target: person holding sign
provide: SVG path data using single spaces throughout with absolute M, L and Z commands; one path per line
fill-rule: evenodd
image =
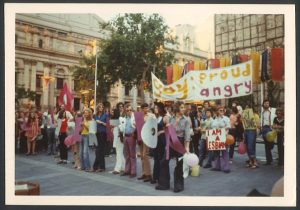
M 207 109 L 206 111 L 206 115 L 205 119 L 201 119 L 201 134 L 202 132 L 200 143 L 200 149 L 199 160 L 199 164 L 202 168 L 202 164 L 205 158 L 207 151 L 207 146 L 206 148 L 207 143 L 206 136 L 206 131 L 210 129 L 211 129 L 211 124 L 213 120 L 212 115 L 212 111 L 211 109 Z M 211 168 L 212 159 L 213 157 L 213 153 L 212 151 L 208 151 L 208 160 L 206 164 L 205 163 L 204 168 Z
M 259 129 L 260 125 L 260 120 L 258 114 L 254 113 L 250 103 L 248 103 L 244 110 L 242 114 L 242 120 L 244 128 L 244 132 L 245 142 L 247 146 L 247 151 L 249 159 L 249 160 L 246 166 L 254 169 L 258 167 L 258 165 L 256 159 L 256 137 L 257 129 Z
M 176 102 L 174 105 L 174 110 L 175 116 L 170 119 L 170 124 L 172 124 L 176 130 L 176 134 L 179 140 L 184 147 L 187 153 L 189 153 L 189 146 L 191 138 L 190 135 L 190 124 L 187 118 L 184 117 L 185 108 L 183 103 L 181 102 Z M 174 151 L 174 155 L 176 158 L 176 166 L 174 170 L 174 190 L 172 190 L 176 193 L 184 190 L 183 166 L 183 160 L 182 158 L 179 162 L 179 159 L 182 155 L 177 152 Z M 170 176 L 168 176 L 169 181 L 170 180 Z
M 208 148 L 208 150 L 214 150 L 214 155 L 212 163 L 212 170 L 215 171 L 222 171 L 225 173 L 229 173 L 230 171 L 229 158 L 228 146 L 225 145 L 226 135 L 230 127 L 230 119 L 226 116 L 224 115 L 224 111 L 225 111 L 223 106 L 219 106 L 217 109 L 216 117 L 213 121 L 211 125 L 211 127 L 215 130 L 210 130 L 206 132 L 206 136 L 207 135 L 209 139 L 211 135 L 213 138 L 215 135 L 215 142 L 212 142 L 211 146 L 209 143 Z

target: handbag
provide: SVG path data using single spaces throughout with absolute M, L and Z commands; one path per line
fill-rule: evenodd
M 243 141 L 241 142 L 240 143 L 238 147 L 238 153 L 241 154 L 245 154 L 247 152 L 247 148 L 245 143 Z

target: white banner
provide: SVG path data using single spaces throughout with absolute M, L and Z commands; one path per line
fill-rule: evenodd
M 189 72 L 185 75 L 179 80 L 169 85 L 164 85 L 152 72 L 152 81 L 153 97 L 156 99 L 166 101 L 174 101 L 179 100 L 183 101 L 206 100 L 213 100 L 220 99 L 237 97 L 252 94 L 252 60 L 244 63 L 217 69 L 207 70 L 194 70 Z

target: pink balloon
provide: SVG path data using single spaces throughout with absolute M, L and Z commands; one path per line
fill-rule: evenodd
M 244 142 L 240 142 L 239 146 L 238 147 L 238 153 L 240 154 L 244 154 L 248 151 L 247 150 L 246 146 Z
M 189 155 L 188 153 L 187 159 L 188 160 L 186 160 L 188 165 L 191 167 L 192 167 L 198 164 L 199 160 L 196 154 L 192 153 L 190 153 Z

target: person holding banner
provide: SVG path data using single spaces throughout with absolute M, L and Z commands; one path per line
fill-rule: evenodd
M 170 124 L 175 128 L 176 134 L 181 144 L 185 149 L 186 152 L 189 153 L 189 144 L 191 139 L 190 134 L 190 126 L 189 122 L 184 116 L 185 108 L 183 103 L 181 102 L 175 102 L 173 111 L 174 109 L 175 116 L 171 117 L 170 121 L 169 125 Z M 183 159 L 179 160 L 179 159 L 184 155 L 179 153 L 174 150 L 172 150 L 173 152 L 172 156 L 176 156 L 176 166 L 174 170 L 174 188 L 173 190 L 175 193 L 180 192 L 184 190 L 183 165 Z M 170 188 L 169 160 L 166 157 L 166 153 L 165 151 L 164 157 L 161 163 L 159 182 L 159 185 L 155 187 L 158 190 L 165 190 Z M 167 150 L 169 149 L 168 147 Z
M 242 120 L 244 128 L 244 135 L 245 143 L 247 148 L 247 152 L 249 159 L 247 162 L 246 167 L 248 167 L 254 169 L 258 167 L 258 165 L 256 159 L 256 143 L 257 131 L 260 127 L 260 122 L 259 115 L 255 113 L 252 107 L 250 102 L 248 102 L 242 114 Z
M 97 124 L 97 134 L 96 132 L 97 140 L 97 147 L 95 153 L 96 156 L 95 159 L 94 163 L 93 168 L 96 172 L 101 172 L 105 171 L 105 151 L 104 151 L 107 139 L 107 135 L 106 124 L 108 120 L 108 114 L 104 111 L 104 107 L 102 103 L 99 103 L 96 108 L 96 113 L 95 120 Z
M 214 151 L 214 155 L 212 163 L 212 169 L 210 170 L 217 171 L 223 171 L 224 173 L 228 173 L 230 172 L 229 157 L 228 147 L 227 145 L 224 149 L 220 150 L 216 150 Z M 216 117 L 212 122 L 211 127 L 214 129 L 220 129 L 225 128 L 225 129 L 227 133 L 230 127 L 230 119 L 226 116 L 224 115 L 224 111 L 225 111 L 223 106 L 218 106 L 217 109 Z M 225 137 L 226 139 L 226 134 Z
M 119 125 L 120 131 L 120 136 L 122 135 L 124 139 L 124 147 L 125 165 L 125 169 L 124 173 L 121 174 L 121 176 L 125 176 L 129 175 L 131 179 L 132 178 L 136 177 L 136 141 L 134 138 L 134 134 L 136 129 L 136 125 L 134 115 L 132 111 L 132 108 L 130 104 L 126 104 L 126 114 L 125 118 L 120 118 L 120 127 Z

